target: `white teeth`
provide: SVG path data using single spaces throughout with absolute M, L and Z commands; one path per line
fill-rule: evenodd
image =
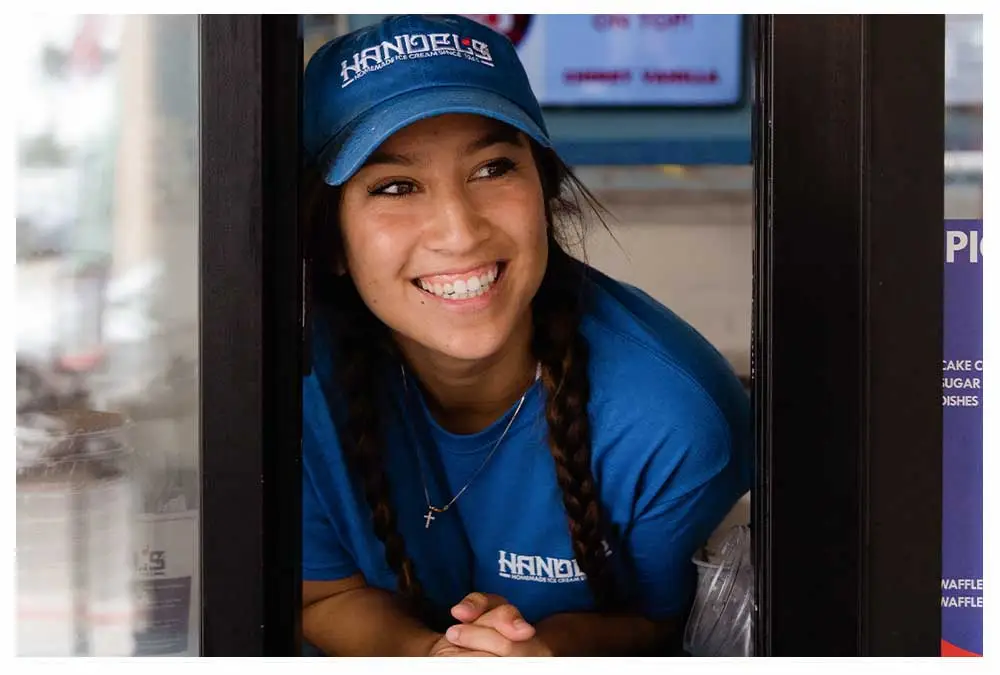
M 498 276 L 498 269 L 495 267 L 487 272 L 478 276 L 472 276 L 465 280 L 460 279 L 450 283 L 429 283 L 423 279 L 419 279 L 417 285 L 424 290 L 437 296 L 449 299 L 466 299 L 480 296 L 488 291 Z

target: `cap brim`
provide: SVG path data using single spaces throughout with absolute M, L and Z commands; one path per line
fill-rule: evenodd
M 360 116 L 345 130 L 332 140 L 319 159 L 325 182 L 330 185 L 343 185 L 358 170 L 377 148 L 396 132 L 418 121 L 445 114 L 463 113 L 480 115 L 506 123 L 520 130 L 544 147 L 551 147 L 551 142 L 543 129 L 519 106 L 507 98 L 486 90 L 463 87 L 438 87 L 408 92 L 381 103 Z

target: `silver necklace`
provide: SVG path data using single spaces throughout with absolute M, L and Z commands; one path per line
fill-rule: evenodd
M 501 444 L 517 417 L 524 403 L 530 387 L 521 397 L 513 414 L 500 437 L 495 443 L 482 463 L 462 488 L 453 496 L 449 502 L 442 507 L 438 507 L 431 504 L 429 496 L 429 492 L 422 464 L 418 453 L 418 466 L 428 511 L 425 516 L 425 529 L 429 529 L 431 522 L 436 519 L 434 513 L 441 514 L 450 509 L 465 492 L 484 469 Z M 408 387 L 405 367 L 400 363 L 404 393 L 408 396 Z M 535 382 L 541 377 L 541 365 L 539 361 L 536 365 Z

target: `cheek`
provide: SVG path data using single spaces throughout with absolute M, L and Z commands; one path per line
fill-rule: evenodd
M 392 324 L 393 309 L 404 299 L 407 291 L 406 280 L 403 273 L 413 249 L 412 230 L 381 222 L 377 219 L 366 219 L 360 228 L 345 228 L 345 247 L 347 259 L 347 270 L 365 304 L 384 322 Z
M 495 195 L 491 201 L 489 219 L 500 226 L 511 239 L 521 248 L 542 246 L 546 240 L 547 228 L 543 198 L 539 190 L 526 189 L 522 186 L 507 193 Z M 543 249 L 539 249 L 539 253 L 544 253 Z
M 539 276 L 544 274 L 547 260 L 548 234 L 548 224 L 544 207 L 540 196 L 537 201 L 537 206 L 530 211 L 526 209 L 523 215 L 525 223 L 531 224 L 523 229 L 524 240 L 522 244 L 530 253 L 534 259 L 534 266 Z
M 345 246 L 347 270 L 359 290 L 364 295 L 386 283 L 386 278 L 392 269 L 399 266 L 393 262 L 398 258 L 393 241 L 390 237 L 382 236 L 376 229 L 360 230 L 350 230 L 345 228 Z

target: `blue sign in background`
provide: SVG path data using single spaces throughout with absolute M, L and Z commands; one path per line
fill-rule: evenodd
M 690 15 L 537 15 L 518 51 L 532 81 L 532 87 L 543 108 L 550 106 L 728 106 L 740 104 L 744 94 L 744 19 L 742 15 Z M 583 82 L 570 78 L 572 73 L 622 73 L 628 78 L 609 82 L 588 80 Z M 650 77 L 656 74 L 691 75 L 691 80 L 678 81 L 672 78 Z M 715 77 L 709 80 L 696 78 L 710 73 Z
M 982 220 L 950 220 L 945 222 L 943 401 L 943 509 L 942 612 L 942 655 L 983 655 L 983 498 L 982 461 L 983 457 L 982 372 L 983 332 Z
M 560 156 L 572 166 L 600 165 L 631 166 L 668 164 L 687 165 L 750 165 L 752 158 L 751 138 L 753 65 L 749 39 L 741 40 L 741 102 L 731 107 L 707 110 L 683 107 L 596 109 L 545 108 L 543 114 Z M 350 30 L 377 22 L 385 15 L 348 14 Z

